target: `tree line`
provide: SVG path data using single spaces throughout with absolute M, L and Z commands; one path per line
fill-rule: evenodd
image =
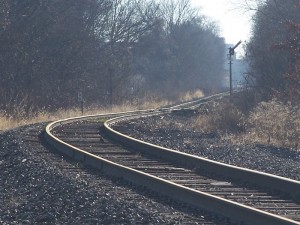
M 277 0 L 253 0 L 256 4 L 256 8 L 252 7 L 256 12 L 254 17 L 253 36 L 247 48 L 247 58 L 250 64 L 250 70 L 247 78 L 252 87 L 258 92 L 263 100 L 267 100 L 274 97 L 278 98 L 286 102 L 290 102 L 299 106 L 300 96 L 300 0 L 287 0 L 283 1 Z
M 82 93 L 86 103 L 104 106 L 144 97 L 150 95 L 173 99 L 186 91 L 201 89 L 208 93 L 221 89 L 224 72 L 224 56 L 225 46 L 224 39 L 220 38 L 217 26 L 192 6 L 190 0 L 86 0 L 53 0 L 49 1 L 39 0 L 0 0 L 0 101 L 1 111 L 8 115 L 12 114 L 16 105 L 23 104 L 28 112 L 43 109 L 53 111 L 58 109 L 76 106 L 78 93 Z

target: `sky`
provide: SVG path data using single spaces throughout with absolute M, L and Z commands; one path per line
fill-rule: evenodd
M 192 4 L 197 7 L 200 7 L 201 13 L 209 17 L 219 25 L 220 31 L 220 35 L 225 38 L 225 42 L 229 44 L 235 44 L 241 40 L 242 42 L 249 40 L 251 33 L 251 14 L 244 11 L 246 10 L 237 9 L 237 4 L 242 0 L 191 0 Z

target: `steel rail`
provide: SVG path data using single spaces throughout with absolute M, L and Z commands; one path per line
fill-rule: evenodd
M 132 115 L 130 116 L 123 116 L 118 118 L 114 118 L 107 121 L 104 124 L 106 132 L 111 138 L 120 143 L 148 154 L 156 155 L 164 159 L 182 164 L 194 170 L 205 171 L 223 176 L 245 181 L 253 184 L 257 184 L 262 187 L 274 190 L 278 190 L 289 195 L 294 201 L 299 201 L 300 197 L 300 182 L 290 179 L 266 173 L 253 170 L 230 165 L 222 163 L 196 156 L 159 146 L 139 140 L 123 134 L 111 128 L 110 126 L 120 121 L 139 118 L 142 116 Z M 252 221 L 248 224 L 257 224 L 258 220 L 262 224 L 277 224 L 277 220 L 278 218 L 283 219 L 278 224 L 300 224 L 300 223 L 295 221 L 276 216 L 272 217 L 274 214 L 265 213 L 267 212 L 242 205 L 235 207 L 233 211 L 227 212 L 226 208 L 232 207 L 229 205 L 224 204 L 221 211 L 226 213 L 227 217 L 229 214 L 231 218 L 237 217 L 241 220 L 246 221 Z M 208 205 L 206 201 L 202 206 L 207 208 Z M 208 210 L 214 210 L 214 203 L 210 209 Z M 235 202 L 230 202 L 230 204 L 235 204 Z M 143 117 L 150 116 L 148 115 L 143 115 Z
M 187 203 L 194 206 L 207 209 L 211 211 L 217 212 L 236 221 L 244 221 L 244 224 L 263 224 L 267 225 L 288 224 L 300 224 L 300 223 L 256 209 L 212 195 L 186 187 L 128 167 L 117 164 L 71 145 L 61 140 L 51 133 L 54 128 L 61 125 L 72 123 L 77 121 L 106 118 L 117 116 L 124 116 L 117 119 L 113 119 L 105 123 L 106 130 L 111 137 L 136 148 L 144 150 L 151 153 L 156 152 L 161 156 L 176 161 L 188 160 L 194 168 L 210 170 L 219 170 L 220 166 L 228 171 L 232 175 L 237 168 L 208 160 L 201 160 L 197 157 L 160 147 L 131 138 L 111 129 L 108 125 L 124 119 L 131 119 L 136 117 L 131 115 L 137 113 L 143 116 L 162 114 L 164 110 L 162 111 L 147 111 L 129 112 L 129 117 L 124 113 L 96 115 L 66 119 L 50 123 L 46 128 L 45 138 L 48 142 L 62 153 L 74 159 L 82 162 L 88 165 L 101 170 L 108 174 L 124 178 L 139 185 L 143 185 L 170 197 Z M 282 179 L 286 182 L 291 182 L 287 179 Z M 250 172 L 244 169 L 243 172 Z M 254 171 L 256 173 L 268 175 Z
M 149 154 L 159 155 L 159 157 L 179 163 L 183 163 L 193 169 L 198 170 L 206 170 L 219 175 L 246 181 L 273 190 L 277 190 L 289 195 L 294 201 L 300 201 L 300 182 L 295 180 L 249 169 L 235 166 L 215 161 L 170 149 L 159 146 L 139 140 L 121 133 L 110 127 L 114 124 L 126 120 L 126 121 L 150 116 L 157 115 L 157 113 L 150 113 L 146 115 L 130 115 L 113 118 L 105 122 L 104 126 L 108 135 L 113 139 L 125 145 L 139 150 Z

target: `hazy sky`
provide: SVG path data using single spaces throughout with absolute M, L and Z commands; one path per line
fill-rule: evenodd
M 249 13 L 244 13 L 246 11 L 238 10 L 234 2 L 236 3 L 242 1 L 236 0 L 192 0 L 192 4 L 201 8 L 201 12 L 205 15 L 211 18 L 218 23 L 221 32 L 221 36 L 225 37 L 226 43 L 233 44 L 237 43 L 240 40 L 245 41 L 249 40 L 251 32 L 251 23 L 250 19 L 251 17 Z

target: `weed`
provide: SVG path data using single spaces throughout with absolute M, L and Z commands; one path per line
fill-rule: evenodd
M 204 97 L 204 94 L 202 90 L 196 90 L 194 91 L 190 91 L 183 94 L 179 97 L 180 101 L 186 102 L 184 101 L 190 101 L 196 99 L 200 99 L 198 98 Z
M 24 112 L 24 105 L 18 105 L 14 108 L 18 109 L 14 111 L 13 116 L 4 112 L 0 113 L 0 131 L 15 128 L 19 126 L 41 122 L 45 122 L 50 121 L 67 118 L 73 117 L 82 116 L 81 108 L 67 109 L 61 109 L 54 112 L 49 112 L 44 109 L 37 112 Z M 110 113 L 119 112 L 123 112 L 136 110 L 157 108 L 163 106 L 172 104 L 170 101 L 164 100 L 153 99 L 136 102 L 129 102 L 122 104 L 118 105 L 114 105 L 111 107 L 105 108 L 98 106 L 91 106 L 84 109 L 84 115 L 90 115 Z M 100 121 L 103 122 L 103 120 Z
M 223 138 L 230 141 L 235 144 L 256 143 L 287 147 L 298 149 L 300 141 L 300 106 L 294 106 L 289 103 L 285 104 L 275 99 L 271 100 L 272 101 L 258 103 L 251 111 L 245 114 L 240 109 L 240 105 L 238 106 L 230 101 L 215 102 L 214 104 L 208 104 L 206 109 L 207 113 L 202 113 L 195 119 L 190 122 L 190 126 L 197 130 L 204 132 L 216 132 L 221 134 Z
M 244 114 L 228 99 L 221 102 L 213 102 L 213 104 L 208 105 L 206 111 L 208 112 L 205 114 L 199 115 L 196 119 L 191 122 L 192 128 L 206 132 L 211 132 L 226 133 L 230 132 L 235 133 L 243 131 L 245 118 Z
M 300 110 L 299 106 L 292 106 L 290 103 L 284 104 L 280 102 L 275 99 L 271 101 L 267 102 L 261 102 L 251 113 L 247 122 L 247 128 L 248 134 L 261 142 L 271 144 L 285 146 L 297 147 L 300 140 Z

